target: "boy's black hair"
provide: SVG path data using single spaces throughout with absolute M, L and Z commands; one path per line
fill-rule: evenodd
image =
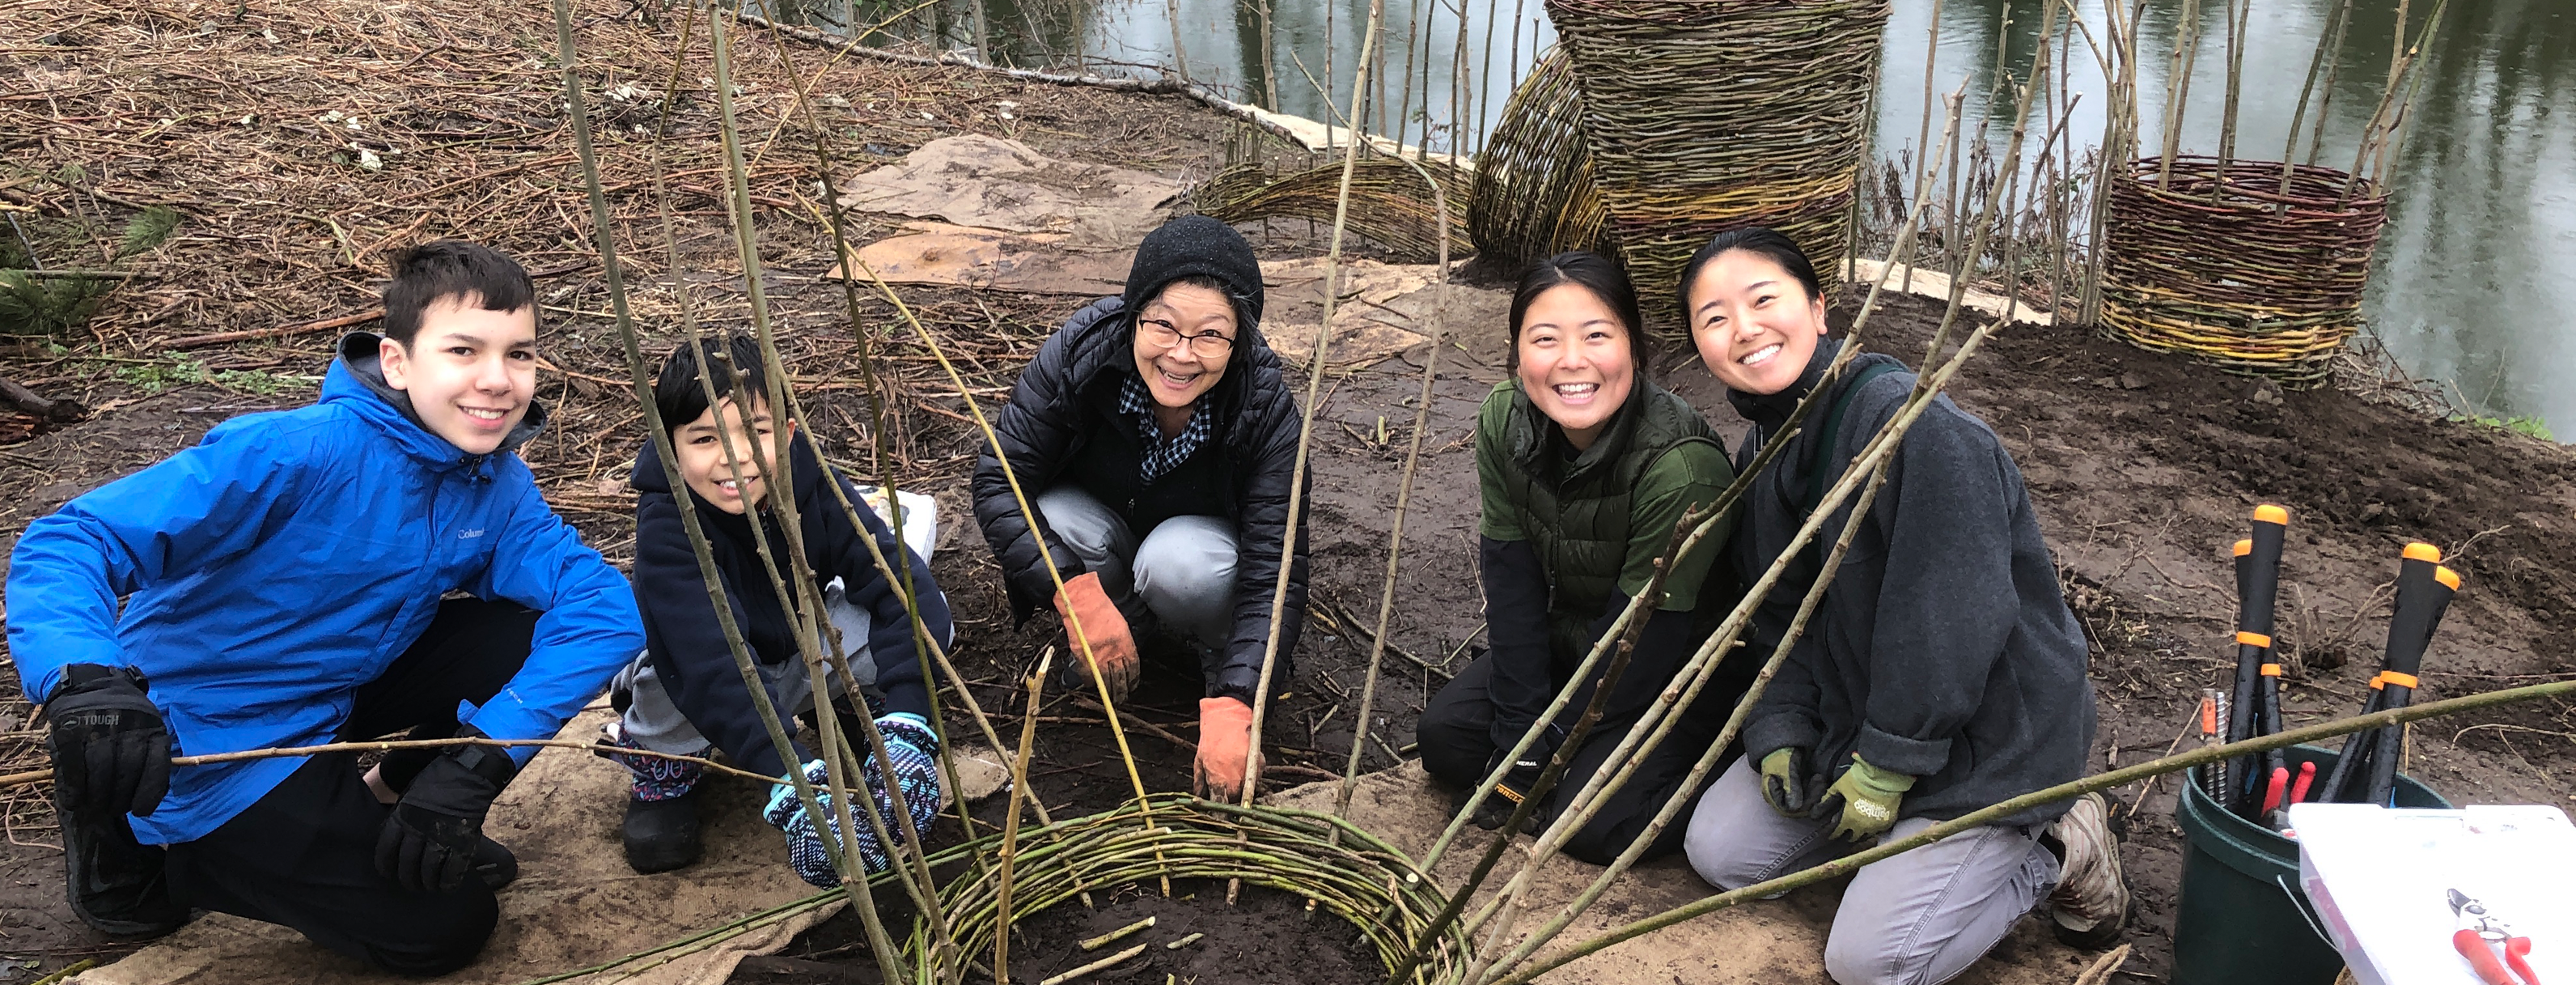
M 667 436 L 706 413 L 710 405 L 700 371 L 701 353 L 685 341 L 663 361 L 654 388 L 654 399 Z M 747 335 L 733 334 L 721 338 L 704 340 L 705 362 L 721 398 L 729 398 L 737 386 L 749 393 L 755 406 L 766 398 L 767 382 L 763 357 L 757 341 Z
M 1729 251 L 1744 250 L 1764 257 L 1776 263 L 1802 284 L 1811 300 L 1822 301 L 1823 295 L 1819 278 L 1809 257 L 1797 243 L 1785 234 L 1766 227 L 1750 227 L 1719 233 L 1694 254 L 1683 269 L 1677 287 L 1678 304 L 1683 309 L 1685 322 L 1689 320 L 1690 290 L 1697 276 L 1709 262 Z
M 453 239 L 432 241 L 404 252 L 394 259 L 392 280 L 383 291 L 383 334 L 409 349 L 420 330 L 423 313 L 438 301 L 453 298 L 489 311 L 508 312 L 531 307 L 534 302 L 533 282 L 525 269 L 515 260 L 498 250 L 471 242 Z
M 1578 250 L 1560 253 L 1536 262 L 1524 271 L 1509 307 L 1508 320 L 1507 371 L 1518 372 L 1517 347 L 1527 310 L 1541 294 L 1555 287 L 1571 283 L 1584 288 L 1612 310 L 1626 334 L 1632 366 L 1643 379 L 1647 374 L 1646 350 L 1641 338 L 1642 326 L 1639 302 L 1628 275 L 1617 263 L 1593 253 Z

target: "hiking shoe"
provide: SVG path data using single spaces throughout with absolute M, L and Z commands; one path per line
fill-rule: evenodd
M 2118 856 L 2118 843 L 2110 827 L 2107 803 L 2099 793 L 2088 793 L 2074 802 L 2073 806 L 2043 833 L 2041 842 L 2058 854 L 2062 866 L 2058 883 L 2045 902 L 2053 933 L 2060 942 L 2079 949 L 2100 950 L 2116 942 L 2121 936 L 2132 905 Z
M 172 900 L 164 870 L 164 848 L 139 844 L 122 814 L 103 822 L 86 821 L 64 811 L 60 818 L 65 838 L 66 896 L 74 912 L 83 922 L 105 934 L 126 938 L 153 938 L 169 934 L 186 922 L 191 910 Z
M 702 849 L 700 824 L 694 795 L 663 799 L 628 801 L 623 824 L 623 839 L 625 855 L 630 867 L 639 874 L 650 874 L 683 868 L 700 860 Z
M 488 837 L 480 837 L 471 857 L 470 872 L 489 890 L 497 891 L 514 882 L 518 875 L 518 866 L 514 855 L 509 849 Z

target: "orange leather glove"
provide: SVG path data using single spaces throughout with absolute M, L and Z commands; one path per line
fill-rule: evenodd
M 1113 703 L 1123 701 L 1138 679 L 1140 668 L 1136 645 L 1127 622 L 1101 586 L 1097 572 L 1087 572 L 1064 583 L 1055 600 L 1057 610 L 1068 617 L 1065 626 L 1070 637 L 1078 620 L 1083 638 L 1089 642 L 1091 661 L 1085 661 L 1081 641 L 1068 640 L 1074 665 L 1088 679 L 1094 662 Z
M 1240 798 L 1247 756 L 1252 755 L 1252 709 L 1242 700 L 1232 697 L 1201 698 L 1199 739 L 1193 773 L 1193 792 L 1201 797 L 1231 802 Z

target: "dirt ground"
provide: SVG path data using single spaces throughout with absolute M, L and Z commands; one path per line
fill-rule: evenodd
M 174 338 L 343 317 L 373 305 L 383 240 L 481 234 L 538 268 L 576 267 L 540 281 L 552 370 L 540 377 L 558 425 L 524 452 L 552 501 L 615 561 L 631 552 L 631 498 L 621 483 L 641 436 L 598 273 L 589 256 L 575 170 L 546 156 L 568 144 L 547 71 L 487 72 L 506 100 L 443 116 L 445 95 L 309 69 L 202 64 L 230 95 L 139 89 L 141 116 L 120 108 L 139 76 L 109 71 L 137 48 L 197 44 L 137 1 L 86 7 L 65 30 L 83 44 L 0 51 L 0 74 L 35 78 L 57 104 L 0 101 L 0 147 L 13 158 L 0 193 L 49 221 L 126 213 L 126 202 L 183 202 L 179 235 L 134 261 L 144 275 L 107 301 L 94 339 L 0 350 L 0 375 L 97 409 L 92 418 L 1 447 L 0 543 L 73 496 L 187 446 L 227 416 L 309 402 L 329 353 L 328 330 L 164 354 Z M 2441 544 L 2467 582 L 2424 666 L 2430 697 L 2576 675 L 2561 642 L 2576 625 L 2576 455 L 2497 430 L 2420 419 L 2339 391 L 2287 393 L 2062 329 L 2014 328 L 1991 341 L 1953 388 L 1959 403 L 1989 421 L 2022 467 L 2095 651 L 2099 763 L 2124 766 L 2173 749 L 2199 688 L 2222 680 L 2234 604 L 2224 554 L 2255 502 L 2279 502 L 2293 513 L 2277 638 L 2293 665 L 2286 710 L 2294 725 L 2355 710 L 2375 664 L 2397 550 L 2411 538 Z M 1349 750 L 1423 349 L 1330 378 L 1316 418 L 1313 617 L 1271 721 L 1269 785 L 1282 787 L 1338 772 Z M 872 164 L 958 131 L 1010 135 L 1048 154 L 1199 180 L 1223 164 L 1232 123 L 1183 100 L 1029 85 L 959 72 L 840 61 L 823 80 Z M 1476 403 L 1502 372 L 1499 310 L 1484 292 L 1451 324 L 1408 520 L 1378 704 L 1365 735 L 1364 768 L 1393 766 L 1424 700 L 1479 639 L 1470 430 Z M 892 384 L 890 478 L 939 496 L 943 528 L 934 568 L 959 614 L 958 662 L 996 727 L 1016 735 L 1017 679 L 1056 635 L 1049 616 L 1015 628 L 962 493 L 976 446 L 963 403 L 882 301 L 861 297 L 858 321 Z M 528 151 L 494 160 L 416 144 L 406 188 L 427 193 L 396 208 L 327 158 L 338 138 L 279 133 L 257 197 L 152 153 L 242 114 L 240 87 L 255 80 L 278 94 L 357 92 L 406 107 L 375 126 L 430 134 L 499 127 Z M 762 176 L 756 218 L 784 350 L 832 457 L 875 477 L 851 321 L 838 286 L 816 279 L 831 264 L 828 237 L 805 204 L 813 168 L 803 163 Z M 2417 728 L 2412 772 L 2456 801 L 2576 804 L 2576 708 L 2559 701 Z M 63 904 L 58 836 L 40 786 L 0 790 L 0 984 L 131 949 L 79 926 Z M 667 348 L 683 291 L 700 320 L 720 329 L 747 325 L 748 299 L 716 199 L 682 196 L 674 220 L 685 279 L 667 277 L 652 197 L 632 185 L 614 201 L 652 351 Z M 336 50 L 413 45 L 431 65 L 521 64 L 524 34 L 465 30 L 466 5 L 446 0 L 412 7 L 458 18 L 442 40 L 412 24 L 362 39 L 363 5 L 247 4 L 218 34 L 275 33 L 316 67 Z M 1081 299 L 906 288 L 902 296 L 959 355 L 974 396 L 991 411 L 1038 340 Z M 1061 693 L 1049 701 L 1031 785 L 1053 810 L 1085 813 L 1128 796 L 1128 779 L 1096 707 Z M 2160 978 L 2168 961 L 2180 860 L 2171 782 L 2126 791 L 2129 878 L 2140 899 L 2131 977 Z M 1149 789 L 1185 786 L 1198 686 L 1183 669 L 1148 673 L 1127 732 Z M 746 963 L 738 981 L 822 981 L 867 967 L 825 927 L 789 956 Z M 675 26 L 644 27 L 604 2 L 583 4 L 587 26 L 635 53 L 644 79 L 665 71 Z M 42 766 L 42 747 L 12 673 L 0 674 L 0 773 Z M 779 127 L 778 160 L 809 160 L 781 75 L 754 79 L 745 128 Z M 1873 323 L 1871 344 L 1916 359 L 1939 312 L 1931 301 L 1897 297 Z M 1684 362 L 1663 375 L 1731 435 L 1741 429 L 1703 369 Z M 1268 258 L 1320 252 L 1304 222 L 1246 226 Z M 743 63 L 772 73 L 782 52 L 812 71 L 819 55 L 741 37 Z M 681 110 L 682 134 L 711 146 L 710 100 Z M 78 163 L 87 177 L 67 183 L 12 180 Z M 214 100 L 154 129 L 155 105 Z M 17 34 L 33 7 L 0 8 L 0 36 Z M 287 222 L 262 197 L 336 219 Z M 629 145 L 605 151 L 631 177 L 641 153 Z

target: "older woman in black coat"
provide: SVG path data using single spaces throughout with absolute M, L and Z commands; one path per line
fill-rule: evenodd
M 1010 474 L 988 450 L 972 480 L 977 519 L 1005 575 L 1016 618 L 1024 619 L 1045 601 L 1079 625 L 1073 664 L 1122 698 L 1141 672 L 1134 638 L 1165 629 L 1197 651 L 1205 690 L 1194 789 L 1221 798 L 1238 794 L 1252 746 L 1249 719 L 1271 628 L 1300 420 L 1279 361 L 1258 332 L 1263 296 L 1261 273 L 1248 243 L 1231 227 L 1209 217 L 1188 217 L 1166 224 L 1142 241 L 1121 297 L 1099 299 L 1079 310 L 1046 341 L 1019 379 L 996 427 Z M 1307 543 L 1301 527 L 1279 630 L 1275 679 L 1286 675 L 1306 600 Z M 1013 477 L 1036 511 L 1025 513 L 1010 483 Z

